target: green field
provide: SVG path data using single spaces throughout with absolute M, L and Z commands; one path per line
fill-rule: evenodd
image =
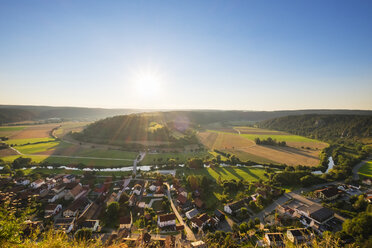
M 19 131 L 25 128 L 25 126 L 1 126 L 0 129 L 0 133 L 3 132 L 10 132 Z
M 221 167 L 213 169 L 211 168 L 207 168 L 195 170 L 180 169 L 180 175 L 186 175 L 184 176 L 193 175 L 204 175 L 211 179 L 215 180 L 217 181 L 219 177 L 222 180 L 229 180 L 233 179 L 237 180 L 258 181 L 260 178 L 265 179 L 267 178 L 264 176 L 265 170 L 262 168 L 239 167 L 227 166 L 229 167 Z
M 24 171 L 26 175 L 30 174 L 41 173 L 50 175 L 53 174 L 68 174 L 81 175 L 85 172 L 81 171 L 72 170 L 58 169 L 53 169 L 38 168 L 34 169 L 28 169 L 24 170 Z M 130 171 L 126 172 L 96 172 L 95 171 L 96 175 L 105 176 L 113 176 L 111 175 L 120 176 L 128 176 L 132 175 L 132 172 Z M 97 178 L 98 180 L 100 179 L 98 178 Z
M 176 153 L 163 153 L 151 154 L 147 153 L 143 161 L 141 161 L 141 164 L 145 165 L 149 165 L 153 164 L 158 163 L 158 159 L 161 158 L 161 162 L 166 162 L 168 158 L 169 159 L 176 159 L 177 163 L 184 163 L 190 158 L 196 157 L 203 158 L 207 156 L 211 156 L 211 154 L 206 151 L 202 151 L 204 152 L 196 152 Z
M 114 167 L 131 166 L 133 165 L 133 161 L 127 160 L 113 160 L 108 158 L 104 159 L 98 159 L 82 158 L 60 157 L 54 157 L 46 155 L 23 155 L 22 157 L 30 158 L 35 162 L 43 162 L 43 161 L 51 163 L 56 163 L 68 165 L 69 164 L 77 164 L 82 163 L 89 167 L 89 166 L 106 168 L 104 167 Z M 21 155 L 13 155 L 15 156 L 10 156 L 2 157 L 0 158 L 7 162 L 11 162 L 15 159 L 19 157 L 21 157 Z
M 364 176 L 368 177 L 372 177 L 372 161 L 368 161 L 370 162 L 365 163 L 360 169 L 358 172 L 358 174 Z
M 56 139 L 50 137 L 46 137 L 42 138 L 38 138 L 20 139 L 10 139 L 4 142 L 10 145 L 14 145 L 18 146 L 23 145 L 30 143 L 30 144 L 40 142 L 46 142 L 53 141 Z

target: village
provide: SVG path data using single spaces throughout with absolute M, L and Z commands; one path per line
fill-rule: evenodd
M 52 229 L 61 230 L 72 237 L 83 230 L 90 230 L 91 238 L 98 238 L 106 245 L 125 242 L 131 247 L 149 247 L 154 241 L 162 247 L 207 247 L 205 235 L 210 232 L 236 232 L 241 241 L 249 239 L 259 247 L 270 246 L 284 246 L 284 239 L 288 239 L 295 244 L 310 243 L 314 237 L 328 231 L 333 232 L 340 231 L 347 215 L 346 206 L 358 203 L 372 203 L 372 183 L 370 179 L 363 180 L 361 185 L 338 183 L 330 183 L 290 192 L 281 191 L 259 182 L 254 183 L 254 194 L 244 196 L 241 200 L 221 204 L 222 208 L 208 209 L 203 201 L 204 189 L 192 190 L 179 179 L 173 175 L 154 174 L 145 176 L 116 177 L 105 177 L 97 178 L 89 172 L 80 176 L 69 174 L 59 174 L 35 180 L 31 177 L 21 176 L 5 177 L 0 179 L 0 204 L 5 205 L 11 211 L 21 211 L 36 203 L 36 211 L 26 225 L 25 235 L 36 229 L 42 232 Z M 264 199 L 268 199 L 269 194 L 273 196 L 263 209 L 254 209 L 255 204 Z

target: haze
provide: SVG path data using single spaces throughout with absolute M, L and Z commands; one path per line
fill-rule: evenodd
M 122 108 L 205 109 L 275 110 L 280 109 L 372 109 L 372 1 L 165 1 L 90 1 L 0 1 L 0 104 L 17 104 Z

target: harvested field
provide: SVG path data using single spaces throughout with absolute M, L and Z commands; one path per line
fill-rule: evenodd
M 55 136 L 59 138 L 63 138 L 64 136 L 70 132 L 78 132 L 84 129 L 84 127 L 91 123 L 89 122 L 63 122 L 65 123 L 61 123 L 61 125 L 54 133 Z
M 319 155 L 322 149 L 328 145 L 322 142 L 304 137 L 293 135 L 287 133 L 261 129 L 248 127 L 237 127 L 241 134 L 236 133 L 222 132 L 219 130 L 206 130 L 208 131 L 198 133 L 198 137 L 203 144 L 211 150 L 216 149 L 235 155 L 243 161 L 249 160 L 259 163 L 264 163 L 285 164 L 295 166 L 295 165 L 316 166 L 319 164 Z M 265 139 L 270 137 L 279 141 L 286 141 L 287 147 L 272 146 L 256 145 L 254 141 L 255 138 Z
M 12 149 L 8 149 L 10 148 L 6 149 L 1 149 L 0 152 L 0 157 L 10 156 L 15 155 L 17 155 L 17 152 Z
M 61 124 L 57 123 L 52 123 L 54 124 L 46 124 L 27 126 L 20 131 L 8 137 L 11 139 L 24 139 L 41 138 L 45 138 L 50 137 L 50 133 L 52 129 L 57 127 Z

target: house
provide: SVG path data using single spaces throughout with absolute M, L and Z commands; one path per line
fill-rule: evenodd
M 191 210 L 190 210 L 185 214 L 188 219 L 192 219 L 193 218 L 199 214 L 198 210 L 195 208 Z
M 17 182 L 17 184 L 24 185 L 25 186 L 29 184 L 30 184 L 30 180 L 28 179 L 26 179 L 22 178 L 24 179 L 19 179 Z
M 194 207 L 192 203 L 189 201 L 188 201 L 184 204 L 179 206 L 180 209 L 185 212 L 186 211 L 188 211 Z
M 158 218 L 158 226 L 160 227 L 164 227 L 174 225 L 176 225 L 176 217 L 174 213 L 169 213 L 171 214 L 167 214 L 159 215 Z
M 201 209 L 204 205 L 203 201 L 199 198 L 195 198 L 194 201 L 195 206 L 200 209 L 200 207 Z
M 130 229 L 132 224 L 132 221 L 130 216 L 124 216 L 126 217 L 121 217 L 119 220 L 119 225 L 120 229 L 127 228 L 125 229 Z
M 183 196 L 185 195 L 179 194 L 177 198 L 177 203 L 180 205 L 182 205 L 186 203 L 187 201 L 187 197 Z
M 149 190 L 153 192 L 156 190 L 156 186 L 152 184 L 153 185 L 149 186 Z
M 78 183 L 75 187 L 68 191 L 67 192 L 64 197 L 66 201 L 71 199 L 75 200 L 82 196 L 86 191 L 85 191 L 80 183 Z
M 366 196 L 365 199 L 370 203 L 372 203 L 372 191 L 368 191 L 370 192 L 366 192 Z
M 200 230 L 206 226 L 207 225 L 210 218 L 208 215 L 209 214 L 204 213 L 199 216 L 200 217 L 195 217 L 191 219 L 192 226 L 199 229 Z
M 47 218 L 58 213 L 61 209 L 62 211 L 62 205 L 60 204 L 48 204 L 47 206 L 46 204 L 45 211 L 45 218 Z
M 220 209 L 215 209 L 214 213 L 215 217 L 219 220 L 217 221 L 221 221 L 225 220 L 225 216 L 222 211 L 218 210 Z
M 308 229 L 302 228 L 298 228 L 300 229 L 291 229 L 287 230 L 287 236 L 290 241 L 295 244 L 298 244 L 311 242 L 313 235 Z
M 75 217 L 82 214 L 84 212 L 92 205 L 92 202 L 86 197 L 82 197 L 78 199 L 74 201 L 73 201 L 67 209 L 63 211 L 63 216 L 65 217 L 69 217 L 73 216 Z
M 265 242 L 270 246 L 273 247 L 280 247 L 284 246 L 284 238 L 282 233 L 266 233 L 264 237 Z
M 67 233 L 71 232 L 73 230 L 75 222 L 75 218 L 73 217 L 69 217 L 71 218 L 57 218 L 54 223 L 55 230 L 56 229 L 61 229 L 65 231 Z
M 85 220 L 80 224 L 80 228 L 86 228 L 92 230 L 94 232 L 96 232 L 98 230 L 99 226 L 99 220 Z
M 224 208 L 224 212 L 225 212 L 229 214 L 235 214 L 239 211 L 240 211 L 241 208 L 245 206 L 245 204 L 243 200 L 239 200 L 241 201 L 236 201 L 225 205 Z
M 143 232 L 141 234 L 136 241 L 136 247 L 147 247 L 151 241 L 151 235 L 146 232 L 147 233 Z
M 201 241 L 196 241 L 191 243 L 191 247 L 194 248 L 205 248 L 207 247 L 205 243 L 206 242 L 199 240 Z
M 154 196 L 163 196 L 164 194 L 164 190 L 163 186 L 157 186 L 155 191 Z
M 320 198 L 326 201 L 330 201 L 336 199 L 340 194 L 341 193 L 337 188 L 333 187 L 328 187 L 323 189 L 317 190 L 316 189 L 315 194 Z
M 140 184 L 136 184 L 134 187 L 133 192 L 134 194 L 139 195 L 141 194 L 142 186 Z
M 132 194 L 129 199 L 128 202 L 129 202 L 129 206 L 134 206 L 137 200 L 135 195 L 133 194 Z
M 368 178 L 364 179 L 362 182 L 363 184 L 371 186 L 372 184 L 372 179 Z
M 181 187 L 177 189 L 177 193 L 183 195 L 185 197 L 187 197 L 188 194 L 186 190 L 182 187 Z
M 62 180 L 64 184 L 65 183 L 68 183 L 75 182 L 76 179 L 74 175 L 68 174 L 70 175 L 65 175 Z
M 33 182 L 32 182 L 30 186 L 35 189 L 40 187 L 46 182 L 42 179 L 39 179 L 37 180 Z
M 316 204 L 314 204 L 310 206 L 303 205 L 297 208 L 296 210 L 299 214 L 308 218 L 314 221 L 315 223 L 322 224 L 326 223 L 326 222 L 334 217 L 334 212 L 328 209 Z

